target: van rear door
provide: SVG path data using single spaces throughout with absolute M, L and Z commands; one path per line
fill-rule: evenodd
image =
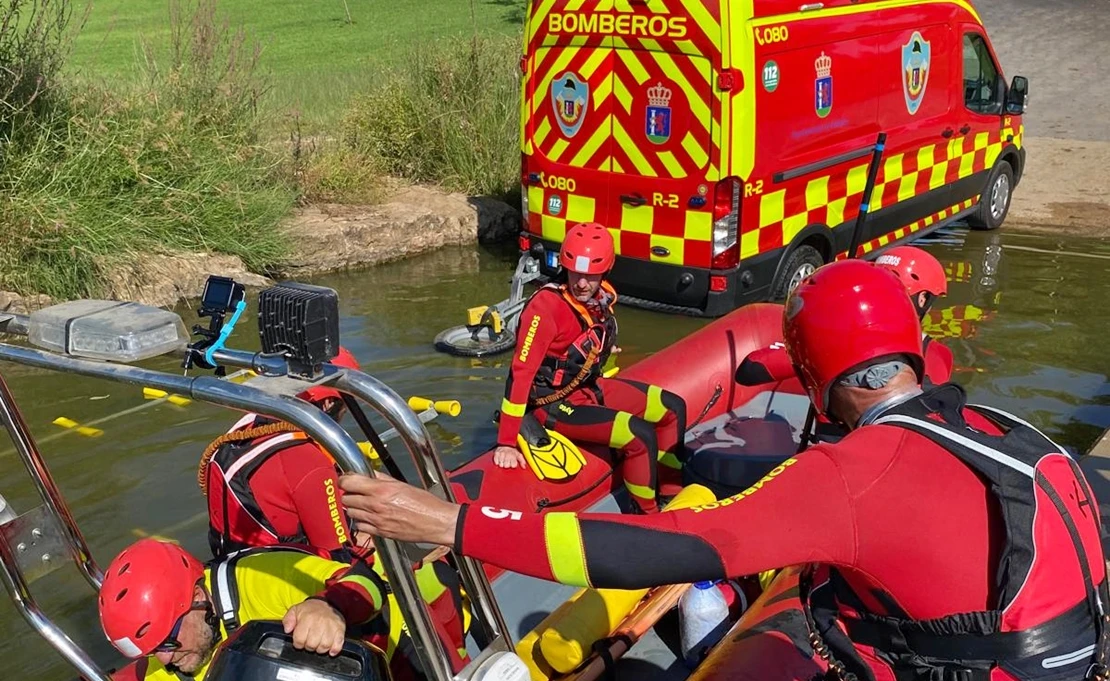
M 688 267 L 710 268 L 712 256 L 712 216 L 708 193 L 714 122 L 713 68 L 708 57 L 659 41 L 628 41 L 616 38 L 613 77 L 614 108 L 612 130 L 613 177 L 608 190 L 612 223 L 620 229 L 620 253 L 628 257 Z
M 609 173 L 612 167 L 611 146 L 611 116 L 615 104 L 612 89 L 613 51 L 607 38 L 600 36 L 559 33 L 544 35 L 546 21 L 528 57 L 526 86 L 524 183 L 528 192 L 529 230 L 545 239 L 561 243 L 570 224 L 593 221 L 608 225 L 611 219 L 608 197 Z

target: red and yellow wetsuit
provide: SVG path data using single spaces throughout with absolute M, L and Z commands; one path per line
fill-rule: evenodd
M 834 568 L 839 617 L 858 624 L 862 612 L 911 622 L 914 627 L 933 620 L 955 629 L 988 626 L 1008 633 L 1026 631 L 1004 645 L 1022 645 L 1002 667 L 969 679 L 1039 679 L 1074 671 L 1080 679 L 1100 641 L 1093 614 L 1098 584 L 1106 595 L 1098 506 L 1076 463 L 1038 432 L 1008 415 L 963 407 L 962 390 L 950 383 L 878 415 L 881 425 L 864 425 L 834 444 L 819 444 L 787 460 L 750 489 L 708 506 L 641 518 L 610 514 L 512 513 L 465 505 L 457 527 L 456 546 L 466 555 L 521 573 L 574 585 L 628 589 L 749 575 L 793 565 L 820 564 Z M 891 652 L 864 633 L 847 654 L 863 658 L 862 678 L 891 679 Z M 1036 632 L 1056 622 L 1059 629 L 1050 635 Z M 890 421 L 890 414 L 908 414 L 912 421 Z
M 685 404 L 679 396 L 649 384 L 600 376 L 601 369 L 615 344 L 617 329 L 613 309 L 617 296 L 607 282 L 603 282 L 594 298 L 585 304 L 578 302 L 563 286 L 547 285 L 535 293 L 521 311 L 518 339 L 502 403 L 497 444 L 516 447 L 522 417 L 531 410 L 543 425 L 576 441 L 600 444 L 616 449 L 620 456 L 620 472 L 633 500 L 641 512 L 656 512 L 656 459 L 671 468 L 680 468 L 686 421 Z M 564 391 L 580 376 L 581 380 L 564 397 L 539 406 L 536 400 L 550 400 L 554 394 Z

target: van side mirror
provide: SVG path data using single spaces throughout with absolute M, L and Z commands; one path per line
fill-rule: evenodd
M 1015 115 L 1024 113 L 1027 107 L 1028 93 L 1028 78 L 1021 76 L 1014 76 L 1006 96 L 1006 113 Z

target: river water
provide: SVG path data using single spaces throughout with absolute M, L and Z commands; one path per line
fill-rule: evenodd
M 931 316 L 926 330 L 953 347 L 957 366 L 956 379 L 967 386 L 972 398 L 1016 413 L 1078 453 L 1086 450 L 1110 423 L 1109 363 L 1099 340 L 1110 330 L 1110 244 L 1101 241 L 1040 236 L 1004 230 L 990 234 L 956 230 L 926 246 L 949 268 L 950 291 Z M 174 537 L 199 555 L 206 554 L 204 502 L 196 483 L 197 459 L 207 443 L 234 422 L 233 412 L 197 403 L 181 406 L 145 401 L 141 389 L 5 364 L 3 370 L 101 567 L 124 546 L 147 533 Z M 342 342 L 361 360 L 364 370 L 382 379 L 402 395 L 460 400 L 463 408 L 459 418 L 440 417 L 428 425 L 448 467 L 455 467 L 488 448 L 495 435 L 491 415 L 500 403 L 509 354 L 474 361 L 435 353 L 431 341 L 441 329 L 462 322 L 466 308 L 504 298 L 515 262 L 515 250 L 448 249 L 363 272 L 319 277 L 312 282 L 336 288 L 340 296 Z M 42 607 L 101 663 L 119 663 L 99 631 L 93 592 L 75 571 L 66 567 L 32 585 Z M 36 636 L 6 600 L 0 604 L 0 677 L 51 681 L 75 678 L 76 673 Z M 626 366 L 696 330 L 709 321 L 621 308 L 621 364 Z M 0 491 L 18 511 L 26 511 L 38 500 L 6 439 L 0 447 Z M 229 344 L 241 349 L 257 349 L 257 328 L 244 322 Z M 93 425 L 104 433 L 90 438 L 52 424 L 58 416 Z M 156 360 L 148 366 L 177 371 L 173 360 Z M 177 311 L 192 325 L 196 311 L 182 305 Z M 135 409 L 128 417 L 110 417 L 126 409 Z

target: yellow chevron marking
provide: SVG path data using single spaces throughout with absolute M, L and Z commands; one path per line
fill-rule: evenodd
M 610 158 L 611 165 L 613 171 L 618 173 L 622 173 L 622 174 L 626 172 L 621 164 L 616 159 Z
M 541 120 L 540 124 L 536 129 L 533 135 L 533 140 L 536 145 L 542 146 L 543 142 L 551 131 L 551 124 L 549 119 L 545 117 Z
M 617 47 L 617 54 L 621 60 L 626 66 L 638 85 L 641 85 L 650 78 L 649 74 L 635 57 L 632 51 L 623 40 L 614 37 L 614 42 Z
M 651 55 L 668 77 L 680 86 L 686 95 L 693 116 L 698 123 L 707 129 L 712 117 L 709 107 L 702 94 L 690 85 L 670 55 L 664 52 L 651 51 Z M 698 72 L 704 75 L 707 71 L 708 61 L 702 60 L 701 65 L 694 61 L 694 65 L 698 67 Z
M 612 92 L 612 78 L 606 78 L 595 91 L 592 98 L 593 102 L 593 109 L 596 111 L 600 110 L 603 105 Z
M 569 142 L 564 138 L 560 138 L 552 145 L 550 150 L 546 155 L 551 161 L 558 161 L 561 156 L 569 146 Z
M 675 157 L 673 153 L 669 151 L 664 151 L 657 154 L 658 157 L 670 174 L 673 179 L 684 178 L 688 175 L 682 166 Z
M 708 153 L 700 146 L 691 132 L 687 132 L 682 141 L 682 146 L 694 161 L 698 168 L 703 168 L 708 160 Z
M 620 124 L 618 120 L 612 119 L 612 130 L 614 139 L 628 155 L 638 173 L 646 177 L 655 177 L 656 173 L 646 158 L 639 150 L 634 142 Z
M 594 49 L 592 53 L 583 66 L 579 75 L 582 79 L 589 80 L 593 75 L 597 69 L 607 58 L 610 54 L 610 51 L 606 49 Z M 603 83 L 607 82 L 607 78 Z
M 574 157 L 570 163 L 573 167 L 583 167 L 596 152 L 608 139 L 611 131 L 607 125 L 603 125 L 598 127 L 589 140 Z
M 881 2 L 874 2 L 859 6 L 833 8 L 822 10 L 792 13 L 762 18 L 752 22 L 752 26 L 760 26 L 814 19 L 849 15 L 880 10 L 907 7 L 915 7 L 925 4 L 952 4 L 963 8 L 971 14 L 977 23 L 982 24 L 981 20 L 977 12 L 972 5 L 964 0 L 888 0 Z
M 536 8 L 532 14 L 528 29 L 528 41 L 534 39 L 540 28 L 544 26 L 546 22 L 546 18 L 551 9 L 556 5 L 558 0 L 540 0 Z
M 632 103 L 633 99 L 631 94 L 618 75 L 614 73 L 611 79 L 613 82 L 613 89 L 616 99 L 626 113 L 632 113 Z
M 683 0 L 682 3 L 688 14 L 705 34 L 716 42 L 720 41 L 720 25 L 715 21 L 706 8 L 703 0 Z M 720 3 L 724 5 L 728 3 Z M 751 16 L 750 12 L 747 16 Z

